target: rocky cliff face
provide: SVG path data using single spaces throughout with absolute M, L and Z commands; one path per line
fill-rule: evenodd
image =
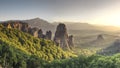
M 52 36 L 52 32 L 50 30 L 45 32 L 47 33 L 45 34 L 44 35 L 42 29 L 37 28 L 35 27 L 33 28 L 31 27 L 26 23 L 22 21 L 9 21 L 7 22 L 2 22 L 1 24 L 4 26 L 8 28 L 14 28 L 20 30 L 24 32 L 26 32 L 34 36 L 35 37 L 46 39 L 51 40 Z M 72 36 L 68 36 L 67 29 L 65 25 L 66 24 L 62 24 L 62 23 L 58 25 L 56 30 L 54 38 L 54 42 L 62 48 L 69 49 L 73 47 L 74 47 L 73 40 L 73 36 L 71 35 Z
M 29 33 L 35 37 L 38 37 L 38 30 L 40 29 L 36 28 L 30 28 L 28 33 Z
M 20 21 L 8 21 L 4 22 L 1 22 L 2 25 L 8 28 L 12 28 L 20 30 L 24 32 L 26 32 L 34 36 L 35 37 L 42 38 L 46 39 L 51 40 L 52 34 L 52 32 L 50 31 L 46 31 L 46 35 L 44 35 L 42 29 L 41 29 L 34 27 L 33 28 L 29 26 L 26 22 Z
M 51 40 L 52 36 L 52 32 L 49 30 L 50 31 L 46 31 L 46 39 Z
M 5 22 L 2 22 L 1 24 L 6 27 L 9 28 L 13 28 L 18 29 L 24 32 L 28 32 L 29 26 L 27 23 L 20 21 L 9 21 Z
M 65 48 L 70 49 L 70 46 L 74 44 L 72 44 L 71 44 L 72 42 L 73 43 L 72 38 L 72 37 L 69 38 L 67 31 L 67 29 L 65 25 L 65 24 L 60 23 L 57 27 L 54 38 L 55 43 L 58 45 L 60 45 L 61 48 Z M 70 44 L 70 40 L 71 42 Z
M 73 35 L 70 35 L 69 38 L 68 43 L 71 49 L 74 47 L 73 39 Z

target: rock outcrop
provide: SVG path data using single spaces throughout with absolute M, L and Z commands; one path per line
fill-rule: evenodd
M 22 21 L 8 21 L 6 22 L 2 22 L 1 24 L 6 27 L 9 28 L 14 28 L 22 31 L 30 34 L 34 36 L 35 37 L 41 38 L 49 40 L 51 40 L 52 36 L 52 32 L 50 30 L 45 32 L 47 33 L 45 34 L 44 35 L 42 29 L 36 28 L 37 27 L 32 28 L 26 23 Z M 53 41 L 62 48 L 66 49 L 70 49 L 70 48 L 74 47 L 73 40 L 73 36 L 71 35 L 72 36 L 68 36 L 67 29 L 65 25 L 66 24 L 61 24 L 63 23 L 60 24 L 57 26 L 55 34 L 54 39 Z
M 71 49 L 74 47 L 73 39 L 73 35 L 70 35 L 69 38 L 68 43 Z
M 46 31 L 46 39 L 51 40 L 52 36 L 52 32 L 49 30 L 50 31 Z
M 42 29 L 39 29 L 38 32 L 38 38 L 43 38 L 43 33 Z
M 73 40 L 72 36 L 71 35 L 70 40 L 67 32 L 67 29 L 65 25 L 65 24 L 60 23 L 57 27 L 54 38 L 55 43 L 61 47 L 61 48 L 65 48 L 70 49 L 70 46 L 72 42 L 69 42 Z M 72 45 L 73 45 L 73 44 L 72 43 Z
M 101 34 L 97 36 L 97 40 L 104 40 L 103 35 Z
M 28 33 L 29 33 L 35 37 L 38 37 L 38 30 L 40 29 L 36 28 L 30 28 Z
M 29 26 L 28 24 L 22 21 L 9 21 L 5 22 L 2 22 L 1 24 L 6 27 L 9 28 L 14 28 L 20 30 L 24 32 L 28 32 Z
M 4 27 L 17 29 L 22 31 L 25 32 L 26 32 L 34 36 L 35 37 L 42 38 L 46 39 L 51 40 L 52 34 L 52 32 L 50 31 L 46 31 L 46 35 L 45 33 L 44 35 L 42 29 L 37 28 L 35 27 L 31 28 L 28 24 L 28 23 L 21 21 L 7 21 L 5 22 L 0 23 L 4 26 Z

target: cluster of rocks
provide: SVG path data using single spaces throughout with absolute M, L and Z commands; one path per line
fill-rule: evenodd
M 2 25 L 8 28 L 14 28 L 20 30 L 24 32 L 26 32 L 34 36 L 35 37 L 41 38 L 45 39 L 52 40 L 51 37 L 52 39 L 52 32 L 50 30 L 45 32 L 47 33 L 45 34 L 44 35 L 42 29 L 35 28 L 37 27 L 32 28 L 26 23 L 22 21 L 8 21 L 10 22 L 5 22 L 1 23 Z M 65 24 L 60 23 L 57 27 L 54 38 L 54 40 L 53 40 L 56 44 L 57 45 L 61 47 L 61 48 L 65 48 L 70 49 L 73 47 L 74 47 L 73 40 L 73 36 L 72 35 L 68 36 L 67 29 L 65 25 Z
M 6 22 L 2 22 L 1 24 L 6 27 L 9 28 L 14 28 L 20 30 L 24 32 L 28 32 L 29 26 L 27 23 L 18 21 L 8 21 Z
M 12 28 L 20 30 L 24 32 L 26 32 L 34 36 L 35 37 L 42 38 L 46 39 L 51 40 L 52 34 L 52 32 L 50 31 L 46 31 L 46 35 L 45 33 L 44 35 L 42 29 L 35 28 L 37 27 L 31 28 L 26 22 L 20 21 L 8 21 L 6 22 L 2 22 L 1 24 L 6 27 L 8 28 Z
M 35 27 L 33 28 L 29 28 L 28 34 L 29 33 L 35 37 L 46 39 L 51 40 L 52 34 L 52 32 L 50 30 L 45 32 L 47 33 L 45 34 L 44 35 L 42 29 L 39 29 Z
M 60 23 L 57 27 L 54 38 L 55 43 L 58 45 L 60 45 L 61 48 L 65 48 L 69 49 L 73 47 L 74 47 L 73 42 L 73 36 L 72 35 L 68 36 L 67 29 L 65 25 L 65 24 Z

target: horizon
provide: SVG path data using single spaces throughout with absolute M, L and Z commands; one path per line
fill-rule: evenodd
M 49 22 L 47 23 L 55 24 L 53 23 L 58 23 L 71 24 L 87 24 L 97 26 L 103 26 L 114 27 L 118 27 L 119 29 L 120 25 L 115 25 L 103 24 L 98 24 L 86 22 L 81 22 L 77 21 L 79 22 L 76 22 L 72 21 L 74 22 L 70 21 L 55 21 L 51 22 L 44 19 L 37 17 L 33 17 L 35 18 L 23 19 L 13 19 L 0 21 L 0 22 L 11 21 L 18 21 L 29 20 L 36 19 L 36 18 Z
M 24 0 L 20 0 L 18 1 L 14 0 L 8 1 L 10 0 L 1 0 L 0 3 L 0 10 L 1 8 L 0 17 L 1 21 L 12 20 L 21 20 L 32 19 L 38 17 L 41 19 L 43 19 L 49 22 L 79 22 L 83 23 L 83 22 L 91 24 L 103 25 L 116 26 L 120 26 L 120 19 L 119 21 L 120 15 L 120 8 L 119 10 L 120 4 L 120 0 L 100 0 L 102 1 L 96 0 L 75 0 L 77 1 L 69 0 L 60 0 L 62 1 L 56 0 Z

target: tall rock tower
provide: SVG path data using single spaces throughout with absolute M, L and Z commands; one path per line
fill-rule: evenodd
M 66 49 L 70 49 L 69 44 L 68 40 L 69 42 L 69 37 L 67 32 L 67 28 L 66 28 L 65 24 L 60 23 L 57 27 L 54 38 L 55 43 L 61 47 L 61 48 Z
M 49 30 L 50 31 L 46 31 L 46 39 L 51 40 L 52 36 L 52 32 Z
M 73 35 L 70 35 L 69 38 L 68 43 L 70 48 L 72 49 L 72 47 L 74 47 L 73 39 Z

